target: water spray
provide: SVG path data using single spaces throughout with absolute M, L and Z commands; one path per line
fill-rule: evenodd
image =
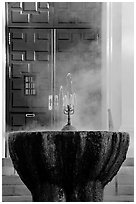
M 63 103 L 64 111 L 63 111 L 66 116 L 67 114 L 68 119 L 67 123 L 62 129 L 62 131 L 69 130 L 76 130 L 75 127 L 74 128 L 71 124 L 71 118 L 70 116 L 74 114 L 75 97 L 75 93 L 73 93 L 72 82 L 72 76 L 69 72 L 66 77 L 67 83 L 66 90 L 66 94 L 63 98 Z

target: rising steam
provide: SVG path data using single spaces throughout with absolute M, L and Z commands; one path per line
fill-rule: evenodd
M 72 123 L 76 128 L 78 130 L 88 130 L 101 129 L 101 102 L 102 98 L 101 89 L 101 44 L 97 37 L 99 36 L 95 33 L 96 38 L 83 40 L 84 39 L 77 40 L 75 37 L 75 43 L 66 45 L 61 51 L 58 47 L 58 51 L 56 54 L 56 76 L 55 93 L 58 97 L 58 106 L 55 110 L 56 124 L 56 128 L 61 130 L 61 129 L 66 123 L 66 118 L 63 112 L 63 102 L 62 97 L 66 92 L 66 83 L 67 85 L 66 77 L 69 72 L 72 76 L 72 86 L 73 92 L 76 96 L 76 101 L 74 106 L 75 112 L 72 118 Z M 52 110 L 48 110 L 48 94 L 50 94 L 51 84 L 49 78 L 51 78 L 51 69 L 47 61 L 47 64 L 40 62 L 39 65 L 38 76 L 35 82 L 37 90 L 41 90 L 41 94 L 39 98 L 32 102 L 34 107 L 40 106 L 45 107 L 45 111 L 48 119 L 50 116 Z M 90 3 L 86 4 L 91 11 L 86 14 L 83 9 L 75 12 L 74 7 L 72 11 L 68 11 L 68 19 L 76 18 L 80 22 L 87 21 L 92 33 L 101 30 L 101 8 L 100 3 L 94 3 Z M 26 129 L 41 129 L 41 125 L 35 122 L 30 125 L 28 125 Z M 45 124 L 44 128 L 48 129 L 52 128 L 49 124 Z M 81 29 L 77 29 L 77 35 L 81 35 L 80 30 Z M 74 5 L 78 6 L 79 2 Z

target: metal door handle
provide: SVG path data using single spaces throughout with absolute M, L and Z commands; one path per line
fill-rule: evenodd
M 54 102 L 55 106 L 54 104 L 56 110 L 59 104 L 59 99 L 58 95 L 55 95 L 55 100 L 54 98 L 55 104 Z
M 9 80 L 11 77 L 11 66 L 9 66 L 9 74 L 8 72 L 9 76 Z
M 33 113 L 31 114 L 26 114 L 26 117 L 35 117 L 35 114 Z
M 51 110 L 52 110 L 53 100 L 53 96 L 51 95 L 49 95 L 48 102 L 48 109 Z

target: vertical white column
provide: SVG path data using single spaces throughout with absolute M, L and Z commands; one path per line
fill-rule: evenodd
M 119 130 L 121 123 L 121 3 L 117 3 L 107 2 L 108 3 L 103 3 L 103 7 L 102 26 L 102 79 L 102 104 L 103 102 L 102 107 L 103 125 L 103 129 L 109 129 L 109 119 L 111 120 L 112 118 L 112 126 L 113 130 Z M 109 117 L 108 110 L 110 110 L 110 114 L 111 118 L 110 118 Z
M 111 111 L 111 115 L 113 124 L 113 130 L 118 131 L 121 125 L 121 93 L 121 72 L 122 68 L 121 49 L 121 41 L 122 37 L 121 32 L 121 16 L 122 18 L 121 9 L 121 3 L 117 2 L 118 3 L 114 2 L 115 3 L 111 3 L 110 12 L 110 68 L 109 79 L 109 83 L 110 91 L 109 89 L 110 95 L 110 105 L 109 107 Z
M 110 25 L 111 21 L 111 3 L 109 2 L 105 3 L 102 3 L 102 52 L 101 50 L 102 56 L 102 76 L 101 74 L 102 82 L 102 129 L 107 129 L 108 131 L 108 110 L 110 107 L 110 80 L 111 58 L 111 29 Z
M 121 124 L 120 131 L 125 131 L 129 132 L 130 136 L 130 144 L 128 154 L 129 157 L 133 157 L 134 151 L 134 3 L 132 2 L 125 2 L 123 3 L 122 4 L 122 119 Z
M 101 46 L 102 60 L 101 75 L 101 79 L 102 87 L 101 85 L 102 95 L 102 125 L 101 129 L 107 129 L 107 116 L 106 112 L 107 106 L 107 93 L 106 89 L 107 85 L 106 78 L 107 80 L 107 71 L 106 73 L 107 67 L 107 17 L 108 3 L 102 3 L 102 19 L 101 24 L 102 24 L 101 28 L 102 27 L 101 31 L 102 33 L 101 38 L 102 42 Z

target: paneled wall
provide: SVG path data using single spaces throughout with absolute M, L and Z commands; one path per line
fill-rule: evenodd
M 52 16 L 50 7 L 49 3 L 43 2 L 11 2 L 13 3 L 8 3 L 8 25 L 11 26 L 15 26 L 19 27 L 23 26 L 29 26 L 44 27 L 48 27 L 53 24 L 52 23 L 51 16 Z
M 101 16 L 100 18 L 101 10 L 101 3 L 93 2 L 47 2 L 11 2 L 13 3 L 8 3 L 8 22 L 9 26 L 15 26 L 19 27 L 23 26 L 42 27 L 55 27 L 60 28 L 69 27 L 75 28 L 76 27 L 82 28 L 91 27 L 99 28 L 99 27 L 101 23 Z
M 79 103 L 76 113 L 73 118 L 73 121 L 78 128 L 81 126 L 82 119 L 88 111 L 88 117 L 84 120 L 83 127 L 88 122 L 86 122 L 91 115 L 91 123 L 85 128 L 94 129 L 101 129 L 101 90 L 100 86 L 101 82 L 100 76 L 101 68 L 101 42 L 100 38 L 101 32 L 101 3 L 77 2 L 8 2 L 6 6 L 7 19 L 6 23 L 7 51 L 7 68 L 6 72 L 7 76 L 6 105 L 6 116 L 7 130 L 34 129 L 44 127 L 49 128 L 58 127 L 59 129 L 64 125 L 64 121 L 59 117 L 58 106 L 59 89 L 61 85 L 65 86 L 66 80 L 66 75 L 70 72 L 73 77 L 73 82 Z M 79 107 L 87 100 L 89 105 L 83 109 Z M 78 78 L 83 78 L 84 83 L 81 86 L 78 82 Z M 83 98 L 81 98 L 82 92 L 87 93 Z M 96 87 L 93 89 L 87 90 L 89 86 Z M 86 76 L 90 77 L 86 80 Z M 88 81 L 87 85 L 85 81 Z
M 46 110 L 46 114 L 43 121 L 40 121 L 40 123 L 46 121 L 47 123 L 46 117 L 51 117 L 48 108 L 48 95 L 50 94 L 51 86 L 50 80 L 51 78 L 51 68 L 50 70 L 51 60 L 50 56 L 51 54 L 51 31 L 47 29 L 29 29 L 23 28 L 19 29 L 15 28 L 10 28 L 9 31 L 10 35 L 9 54 L 9 67 L 10 71 L 9 80 L 10 98 L 8 102 L 8 108 L 11 113 L 10 118 L 9 124 L 14 127 L 20 127 L 24 125 L 32 118 L 36 118 L 33 112 L 33 108 L 38 112 L 43 112 L 39 114 L 43 114 Z

